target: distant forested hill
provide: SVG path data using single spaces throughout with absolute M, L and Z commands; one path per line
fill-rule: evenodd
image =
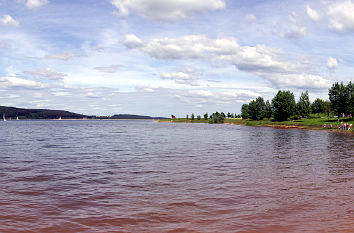
M 14 118 L 18 117 L 21 119 L 56 119 L 60 117 L 63 119 L 67 118 L 68 119 L 79 119 L 87 116 L 80 114 L 74 113 L 67 111 L 59 110 L 37 109 L 27 109 L 11 107 L 0 106 L 0 109 L 1 119 L 4 113 L 7 119 L 8 118 Z
M 6 119 L 19 117 L 19 119 L 57 119 L 60 117 L 63 119 L 80 119 L 84 118 L 93 119 L 168 119 L 161 117 L 154 117 L 137 115 L 125 114 L 116 114 L 111 117 L 103 116 L 90 116 L 84 115 L 62 110 L 37 109 L 29 109 L 10 107 L 0 106 L 0 120 L 5 113 Z

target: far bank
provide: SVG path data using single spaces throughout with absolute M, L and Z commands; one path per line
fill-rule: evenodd
M 269 127 L 287 129 L 304 129 L 337 131 L 346 132 L 354 136 L 353 124 L 353 120 L 349 118 L 343 118 L 339 122 L 337 118 L 317 117 L 319 118 L 309 118 L 297 120 L 282 121 L 262 120 L 258 120 L 260 121 L 246 119 L 236 118 L 227 118 L 224 120 L 224 124 L 229 124 L 249 126 L 265 127 Z M 194 119 L 194 120 L 183 118 L 177 118 L 173 119 L 167 119 L 159 120 L 158 122 L 183 123 L 209 123 L 209 119 Z M 348 125 L 352 124 L 351 129 L 349 130 L 344 130 L 342 126 L 342 122 L 348 124 Z

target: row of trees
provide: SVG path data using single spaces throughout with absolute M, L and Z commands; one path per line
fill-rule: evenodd
M 335 83 L 329 90 L 329 101 L 324 101 L 320 99 L 316 99 L 312 104 L 310 103 L 308 91 L 302 93 L 298 102 L 296 104 L 294 94 L 289 91 L 279 91 L 271 101 L 266 100 L 266 103 L 262 97 L 259 97 L 247 104 L 242 105 L 241 112 L 241 117 L 245 119 L 249 118 L 253 120 L 260 120 L 273 117 L 275 121 L 284 121 L 290 118 L 297 119 L 301 117 L 309 117 L 310 113 L 325 113 L 329 114 L 332 110 L 338 117 L 345 115 L 351 115 L 353 118 L 354 112 L 354 83 L 349 82 L 347 86 L 342 83 Z
M 224 121 L 225 118 L 241 118 L 241 116 L 239 113 L 238 116 L 235 112 L 235 114 L 228 112 L 226 115 L 224 112 L 218 113 L 220 112 L 214 112 L 216 113 L 212 113 L 209 117 L 209 114 L 207 113 L 204 114 L 203 118 L 204 120 L 213 119 L 219 123 L 222 121 Z M 187 120 L 191 119 L 192 121 L 195 120 L 195 117 L 197 120 L 201 120 L 201 116 L 199 115 L 196 118 L 194 114 L 193 112 L 190 117 L 189 117 L 188 113 L 186 117 Z M 216 123 L 215 121 L 214 123 Z
M 231 115 L 229 112 L 228 115 L 225 115 L 225 113 L 221 112 L 222 113 L 216 112 L 214 113 L 212 113 L 209 117 L 209 114 L 207 113 L 204 114 L 204 120 L 208 120 L 209 118 L 209 123 L 224 123 L 225 118 L 228 117 L 229 117 L 230 119 Z M 194 113 L 192 113 L 190 119 L 188 114 L 186 117 L 187 120 L 191 119 L 192 121 L 195 120 L 195 116 Z M 201 116 L 199 114 L 197 117 L 197 120 L 201 120 Z

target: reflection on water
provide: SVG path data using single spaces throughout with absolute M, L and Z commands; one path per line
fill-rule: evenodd
M 0 232 L 32 231 L 37 232 L 105 232 L 109 231 L 124 232 L 353 232 L 354 226 L 354 141 L 353 137 L 328 132 L 278 129 L 224 125 L 156 123 L 148 121 L 9 121 L 0 125 Z

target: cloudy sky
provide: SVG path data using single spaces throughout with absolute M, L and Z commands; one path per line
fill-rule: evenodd
M 309 90 L 311 100 L 318 97 L 328 99 L 328 89 L 334 81 L 354 81 L 354 0 L 324 1 L 237 0 L 74 0 L 0 0 L 0 105 L 31 108 L 63 109 L 86 114 L 111 115 L 117 113 L 126 113 L 159 116 L 184 116 L 188 113 L 202 114 L 208 112 L 220 111 L 239 113 L 241 105 L 260 95 L 270 100 L 278 90 L 291 90 L 297 98 L 302 91 Z

